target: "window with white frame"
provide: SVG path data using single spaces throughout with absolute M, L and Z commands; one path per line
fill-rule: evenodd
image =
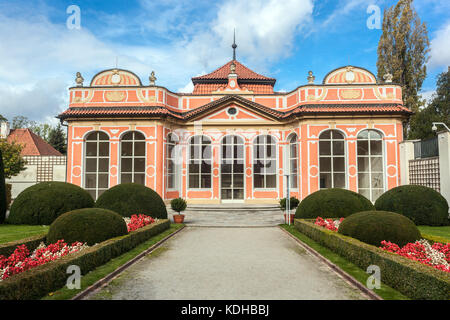
M 146 164 L 145 141 L 145 137 L 141 132 L 131 131 L 123 135 L 121 141 L 120 150 L 120 183 L 136 183 L 145 185 L 145 170 Z
M 176 153 L 175 155 L 176 150 L 175 148 L 178 142 L 178 138 L 175 134 L 171 133 L 169 133 L 167 137 L 166 146 L 166 168 L 167 184 L 167 188 L 170 189 L 175 189 L 176 187 Z
M 289 165 L 290 187 L 296 189 L 298 188 L 298 138 L 296 134 L 292 134 L 289 139 Z
M 346 157 L 345 152 L 345 141 L 344 136 L 339 130 L 326 130 L 319 137 L 319 160 L 320 182 L 320 189 L 333 188 L 346 188 L 346 174 L 345 161 Z
M 253 149 L 254 147 L 253 158 L 253 180 L 254 188 L 267 189 L 271 189 L 276 188 L 277 184 L 277 175 L 276 168 L 277 164 L 276 141 L 272 136 L 268 135 L 261 135 L 255 138 Z
M 204 136 L 195 136 L 190 139 L 189 146 L 190 153 L 189 151 L 188 172 L 188 187 L 191 189 L 204 189 L 211 188 L 211 180 L 212 158 L 211 141 L 208 137 Z
M 84 187 L 91 195 L 96 200 L 104 191 L 108 189 L 109 183 L 109 161 L 110 157 L 109 142 L 109 136 L 103 132 L 95 131 L 88 135 L 85 140 L 85 161 L 84 165 L 85 169 L 84 182 Z
M 357 156 L 358 178 L 358 192 L 374 202 L 384 191 L 384 177 L 383 154 L 383 142 L 381 134 L 375 130 L 362 130 L 357 137 Z

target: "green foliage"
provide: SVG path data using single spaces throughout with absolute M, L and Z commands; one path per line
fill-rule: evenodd
M 437 89 L 430 103 L 424 108 L 418 111 L 414 118 L 411 119 L 410 128 L 408 135 L 408 139 L 426 139 L 434 136 L 435 134 L 431 129 L 433 122 L 442 122 L 450 125 L 450 66 L 447 71 L 439 74 L 437 82 Z
M 6 217 L 6 212 L 8 207 L 7 194 L 6 186 L 5 181 L 4 167 L 3 163 L 3 159 L 1 149 L 0 152 L 0 223 L 3 223 Z
M 66 154 L 66 139 L 65 134 L 60 124 L 59 124 L 55 127 L 50 129 L 47 142 L 52 146 L 58 151 L 63 154 Z
M 124 253 L 129 251 L 154 236 L 166 230 L 170 227 L 170 221 L 164 220 L 144 227 L 120 237 L 107 240 L 97 245 L 79 252 L 68 255 L 56 260 L 11 277 L 5 280 L 0 282 L 0 300 L 22 300 L 39 299 L 51 292 L 59 289 L 66 285 L 67 275 L 66 271 L 68 266 L 72 265 L 76 265 L 80 267 L 82 275 L 84 275 L 114 258 Z
M 368 266 L 373 265 L 380 267 L 381 282 L 397 290 L 410 298 L 420 300 L 450 300 L 450 274 L 420 263 L 392 253 L 384 251 L 374 246 L 362 242 L 356 239 L 351 238 L 315 225 L 314 223 L 303 220 L 295 220 L 295 226 L 299 231 L 320 244 L 328 248 L 359 267 L 364 270 L 367 270 Z
M 9 179 L 18 174 L 25 169 L 26 162 L 21 155 L 21 152 L 23 149 L 25 147 L 13 141 L 10 143 L 5 139 L 0 139 L 0 150 L 2 154 L 3 163 L 4 167 L 4 173 L 5 179 Z
M 417 225 L 426 225 L 433 226 L 448 225 L 449 223 L 448 215 L 449 207 L 445 198 L 435 190 L 424 186 L 414 185 L 404 185 L 389 190 L 382 195 L 376 200 L 375 204 L 376 210 L 381 210 L 395 212 L 403 215 L 409 218 Z
M 428 32 L 425 23 L 421 23 L 420 19 L 412 4 L 413 0 L 399 0 L 396 4 L 385 10 L 382 25 L 382 34 L 379 41 L 378 48 L 378 58 L 377 62 L 378 78 L 383 79 L 384 74 L 391 73 L 393 76 L 393 82 L 402 86 L 402 93 L 405 106 L 414 111 L 417 111 L 420 103 L 418 94 L 426 76 L 426 64 L 428 60 L 429 45 Z
M 42 182 L 28 188 L 21 192 L 12 204 L 9 216 L 7 222 L 11 224 L 44 225 L 50 225 L 57 217 L 66 212 L 83 208 L 90 208 L 94 206 L 94 201 L 87 191 L 73 184 L 62 182 Z
M 70 244 L 74 242 L 82 242 L 91 245 L 102 242 L 109 239 L 127 234 L 127 226 L 122 216 L 110 210 L 99 208 L 87 208 L 83 209 L 79 209 L 64 213 L 55 220 L 50 226 L 47 236 L 47 244 L 55 243 L 59 240 L 63 239 L 66 243 Z
M 143 185 L 134 183 L 129 183 L 125 184 L 120 184 L 113 187 L 104 192 L 97 200 L 95 206 L 101 208 L 108 209 L 118 213 L 125 217 L 129 217 L 134 214 L 143 214 L 148 215 L 154 218 L 167 219 L 167 213 L 166 206 L 164 202 L 157 192 Z
M 356 212 L 374 210 L 374 207 L 370 200 L 359 194 L 346 189 L 334 188 L 329 189 L 325 189 L 314 192 L 302 200 L 296 211 L 295 218 L 310 219 L 314 219 L 319 216 L 323 218 L 337 218 L 346 217 Z
M 297 208 L 300 202 L 296 197 L 291 197 L 290 200 L 290 209 L 294 209 Z M 287 210 L 286 209 L 286 198 L 283 198 L 279 200 L 280 208 L 283 211 Z
M 344 219 L 340 225 L 338 231 L 341 234 L 346 235 L 372 245 L 380 247 L 383 240 L 398 244 L 399 246 L 403 246 L 410 242 L 414 242 L 421 239 L 420 231 L 412 221 L 404 216 L 396 213 L 384 211 L 366 211 L 353 214 Z
M 177 198 L 172 200 L 171 201 L 171 206 L 172 210 L 176 211 L 176 212 L 180 213 L 185 210 L 187 206 L 187 202 L 182 198 Z

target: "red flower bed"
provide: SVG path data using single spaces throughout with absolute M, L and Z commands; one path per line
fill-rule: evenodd
M 381 249 L 403 256 L 407 258 L 430 266 L 445 272 L 450 272 L 450 243 L 444 244 L 435 242 L 432 246 L 424 238 L 422 240 L 407 244 L 401 248 L 397 244 L 386 241 L 382 241 Z
M 320 217 L 317 217 L 315 223 L 315 224 L 325 228 L 332 231 L 337 231 L 341 222 L 345 219 L 343 218 L 342 218 L 338 220 L 328 219 L 324 219 Z
M 137 215 L 132 215 L 130 219 L 126 219 L 128 231 L 133 231 L 155 222 L 155 221 L 156 220 L 149 216 L 141 214 Z
M 63 239 L 57 242 L 46 246 L 42 242 L 31 254 L 26 245 L 21 245 L 16 248 L 14 252 L 8 257 L 0 255 L 0 281 L 7 279 L 11 276 L 25 271 L 46 263 L 57 259 L 68 254 L 79 251 L 88 247 L 87 245 L 79 242 L 75 242 L 70 246 L 65 243 Z

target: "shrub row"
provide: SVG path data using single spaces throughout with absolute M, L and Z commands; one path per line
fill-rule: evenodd
M 169 228 L 170 224 L 170 220 L 161 220 L 155 223 L 139 229 L 123 236 L 107 240 L 97 245 L 76 253 L 63 257 L 59 259 L 19 274 L 0 282 L 0 300 L 20 300 L 39 299 L 49 293 L 65 286 L 69 275 L 66 272 L 69 265 L 76 265 L 80 267 L 82 276 L 114 258 L 124 253 L 129 251 L 145 241 Z
M 6 256 L 6 257 L 11 255 L 17 247 L 17 246 L 25 244 L 30 251 L 32 251 L 38 247 L 41 242 L 46 242 L 46 235 L 44 234 L 42 235 L 37 235 L 23 239 L 18 240 L 0 244 L 0 255 Z
M 318 243 L 328 248 L 356 265 L 365 271 L 369 265 L 376 265 L 380 267 L 381 273 L 381 281 L 405 295 L 413 299 L 425 299 L 430 300 L 435 299 L 442 300 L 446 300 L 450 299 L 450 274 L 441 271 L 397 255 L 393 253 L 386 252 L 374 246 L 363 243 L 355 239 L 345 236 L 336 233 L 315 225 L 312 221 L 295 219 L 295 225 L 296 229 Z

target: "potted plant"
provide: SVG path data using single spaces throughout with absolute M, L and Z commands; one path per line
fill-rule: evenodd
M 174 223 L 183 223 L 185 215 L 181 214 L 181 212 L 185 210 L 187 206 L 187 202 L 182 198 L 178 198 L 171 200 L 171 208 L 175 211 L 179 213 L 174 215 L 173 216 Z
M 291 210 L 297 208 L 300 202 L 297 198 L 293 197 L 291 197 L 290 200 L 290 208 Z M 282 198 L 279 202 L 280 206 L 280 210 L 285 211 L 286 211 L 286 198 Z M 290 223 L 294 223 L 295 212 L 294 214 L 289 213 L 289 215 Z M 287 221 L 287 217 L 285 213 L 284 216 L 286 223 Z

